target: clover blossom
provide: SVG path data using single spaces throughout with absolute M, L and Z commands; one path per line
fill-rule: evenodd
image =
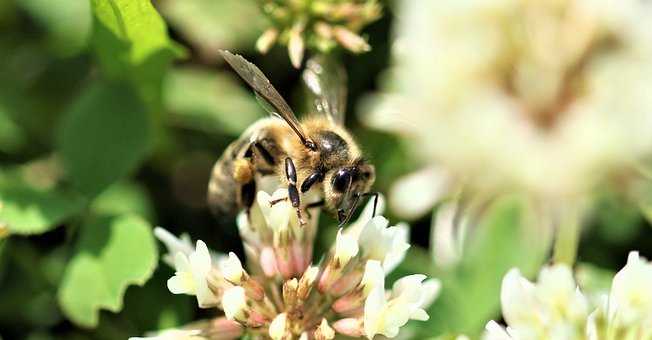
M 403 137 L 424 169 L 398 183 L 390 194 L 390 203 L 404 215 L 414 218 L 426 213 L 457 182 L 463 182 L 465 190 L 482 193 L 517 189 L 554 202 L 556 198 L 570 199 L 588 195 L 595 184 L 608 179 L 615 173 L 633 174 L 632 167 L 652 153 L 652 102 L 649 92 L 652 82 L 652 6 L 647 1 L 536 1 L 518 0 L 496 1 L 474 0 L 461 2 L 416 0 L 397 2 L 393 67 L 382 79 L 385 90 L 370 99 L 371 106 L 362 109 L 363 119 L 370 126 L 394 132 Z
M 272 23 L 272 27 L 266 30 L 259 38 L 256 44 L 257 49 L 263 53 L 267 52 L 276 41 L 287 46 L 290 58 L 294 67 L 299 68 L 306 48 L 322 52 L 327 52 L 339 45 L 354 53 L 367 52 L 371 48 L 359 34 L 361 28 L 381 17 L 381 6 L 377 0 L 283 0 L 258 0 L 263 12 Z
M 234 339 L 244 334 L 260 339 L 285 340 L 334 339 L 337 333 L 348 336 L 373 338 L 377 334 L 394 338 L 409 320 L 428 320 L 426 309 L 438 295 L 440 283 L 421 274 L 409 275 L 396 281 L 391 290 L 385 290 L 385 276 L 404 258 L 409 246 L 407 225 L 390 226 L 388 220 L 381 216 L 372 217 L 372 204 L 365 207 L 359 218 L 348 227 L 339 229 L 334 244 L 318 263 L 312 257 L 319 213 L 318 209 L 306 211 L 306 225 L 299 223 L 296 212 L 289 201 L 287 189 L 280 189 L 271 194 L 260 191 L 252 207 L 237 217 L 238 228 L 244 244 L 246 264 L 234 253 L 213 257 L 203 241 L 199 240 L 193 250 L 189 239 L 179 240 L 164 230 L 157 229 L 156 234 L 174 254 L 175 275 L 167 281 L 171 293 L 196 295 L 200 308 L 216 307 L 224 311 L 224 316 L 211 321 L 189 326 L 187 330 L 180 330 L 179 336 L 196 336 L 203 339 Z
M 528 340 L 532 339 L 573 340 L 606 340 L 627 339 L 652 340 L 652 264 L 638 256 L 638 252 L 630 252 L 626 266 L 613 277 L 610 294 L 603 297 L 601 303 L 593 304 L 579 289 L 568 266 L 561 264 L 545 267 L 540 271 L 538 282 L 533 283 L 524 278 L 517 269 L 513 269 L 506 274 L 503 280 L 501 295 L 501 303 L 503 314 L 507 327 L 503 327 L 494 321 L 490 321 L 486 326 L 483 340 Z

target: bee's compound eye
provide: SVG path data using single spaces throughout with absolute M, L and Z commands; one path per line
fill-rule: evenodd
M 351 172 L 346 169 L 340 169 L 333 177 L 332 183 L 334 191 L 342 193 L 345 192 L 350 185 L 352 178 Z

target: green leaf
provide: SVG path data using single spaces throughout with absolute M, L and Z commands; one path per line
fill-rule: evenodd
M 93 197 L 110 185 L 136 168 L 147 152 L 149 147 L 150 126 L 149 119 L 142 101 L 123 84 L 93 84 L 87 89 L 65 115 L 58 132 L 59 149 L 65 170 L 70 179 L 78 190 L 88 196 Z
M 601 237 L 613 244 L 626 244 L 635 238 L 643 224 L 643 218 L 638 207 L 627 199 L 622 193 L 618 193 L 611 191 L 605 191 L 598 197 L 595 209 L 595 219 L 597 223 L 597 231 Z
M 157 250 L 150 225 L 141 218 L 131 215 L 125 215 L 117 217 L 101 217 L 82 225 L 76 251 L 65 270 L 58 294 L 59 303 L 65 315 L 73 322 L 84 327 L 93 327 L 98 324 L 100 308 L 116 312 L 121 310 L 126 287 L 132 284 L 143 285 L 153 273 L 157 262 Z
M 8 153 L 13 153 L 19 151 L 22 146 L 26 143 L 27 139 L 23 130 L 19 127 L 8 113 L 6 109 L 0 105 L 0 151 Z
M 47 0 L 22 0 L 16 2 L 25 10 L 40 24 L 47 30 L 51 46 L 59 55 L 66 56 L 74 55 L 86 47 L 91 28 L 91 19 L 90 6 L 88 1 L 71 0 L 59 0 L 55 1 Z
M 257 38 L 262 32 L 266 23 L 265 19 L 257 5 L 254 1 L 229 0 L 211 0 L 166 0 L 160 2 L 161 11 L 171 25 L 178 29 L 183 37 L 191 42 L 204 60 L 213 61 L 219 58 L 218 49 L 252 49 Z
M 173 59 L 182 54 L 181 49 L 168 37 L 166 25 L 152 4 L 150 0 L 91 0 L 92 9 L 94 16 L 94 27 L 92 43 L 103 69 L 107 75 L 121 79 L 128 79 L 135 85 L 147 103 L 155 106 L 159 104 L 162 79 L 168 66 Z
M 164 93 L 164 106 L 171 114 L 171 120 L 173 124 L 209 132 L 233 135 L 238 135 L 252 123 L 261 117 L 263 113 L 251 92 L 244 90 L 232 76 L 213 72 L 198 68 L 179 68 L 171 71 L 165 80 Z
M 53 189 L 39 189 L 18 181 L 13 182 L 2 180 L 0 184 L 0 227 L 4 225 L 9 233 L 25 235 L 43 233 L 57 226 L 67 219 L 79 213 L 84 207 L 85 201 L 77 195 Z
M 500 289 L 503 277 L 510 268 L 517 267 L 527 276 L 533 275 L 543 262 L 549 248 L 549 234 L 544 226 L 534 224 L 525 201 L 519 197 L 508 196 L 500 199 L 492 205 L 476 227 L 475 233 L 469 241 L 461 263 L 450 271 L 440 272 L 437 276 L 442 280 L 443 288 L 440 296 L 430 309 L 430 320 L 423 334 L 431 336 L 442 334 L 462 334 L 477 335 L 488 321 L 499 316 Z
M 91 205 L 91 210 L 98 214 L 115 215 L 128 214 L 130 213 L 144 217 L 146 220 L 151 221 L 154 219 L 154 210 L 148 196 L 143 187 L 134 182 L 122 181 L 111 186 L 95 199 Z

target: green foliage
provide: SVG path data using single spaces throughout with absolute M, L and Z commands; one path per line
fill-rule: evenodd
M 236 136 L 246 129 L 249 125 L 262 116 L 263 112 L 255 100 L 252 93 L 243 89 L 233 76 L 229 75 L 211 72 L 205 69 L 197 68 L 177 68 L 169 73 L 164 85 L 164 107 L 171 113 L 170 120 L 173 124 L 204 131 L 209 133 L 224 134 Z
M 469 241 L 460 264 L 448 271 L 438 271 L 433 274 L 442 280 L 443 288 L 440 296 L 430 309 L 431 318 L 426 330 L 422 330 L 423 335 L 434 335 L 448 333 L 478 334 L 483 328 L 486 322 L 499 315 L 499 303 L 501 282 L 503 277 L 510 268 L 518 267 L 527 275 L 533 275 L 542 263 L 548 247 L 545 241 L 546 237 L 537 234 L 529 220 L 527 203 L 522 198 L 509 196 L 494 202 L 477 225 L 473 235 Z
M 141 100 L 126 86 L 116 83 L 97 83 L 88 88 L 78 99 L 63 118 L 59 132 L 59 148 L 64 166 L 70 179 L 78 190 L 89 197 L 94 197 L 111 184 L 135 169 L 146 154 L 149 144 L 150 124 L 146 109 Z
M 131 182 L 123 181 L 112 185 L 108 188 L 94 200 L 90 208 L 94 212 L 98 214 L 114 215 L 133 214 L 141 216 L 145 218 L 149 221 L 153 221 L 155 217 L 150 200 L 143 188 L 138 184 Z
M 168 66 L 175 57 L 182 55 L 181 48 L 168 38 L 166 25 L 155 9 L 150 0 L 91 0 L 92 10 L 94 14 L 94 29 L 92 39 L 92 45 L 98 57 L 100 64 L 107 75 L 112 78 L 127 79 L 133 83 L 148 104 L 156 106 L 160 100 L 160 90 L 163 77 Z
M 168 20 L 179 29 L 181 34 L 198 49 L 202 58 L 209 61 L 216 61 L 218 57 L 218 49 L 252 49 L 256 39 L 261 33 L 265 24 L 265 19 L 260 15 L 260 11 L 255 1 L 229 0 L 186 0 L 182 1 L 172 0 L 162 0 L 160 4 L 161 11 Z
M 100 308 L 116 312 L 122 308 L 122 299 L 128 285 L 133 284 L 142 285 L 152 274 L 157 262 L 157 248 L 149 224 L 141 218 L 131 215 L 125 215 L 117 217 L 99 217 L 82 225 L 75 255 L 70 260 L 64 274 L 58 295 L 62 311 L 74 322 L 85 327 L 95 327 L 98 323 Z
M 0 152 L 14 152 L 19 150 L 26 141 L 26 137 L 24 132 L 7 112 L 7 110 L 0 105 Z
M 4 180 L 0 180 L 0 187 L 0 225 L 5 225 L 10 233 L 26 235 L 45 232 L 59 225 L 67 219 L 81 212 L 84 206 L 84 200 L 76 194 L 52 189 L 40 189 L 23 182 Z
M 78 53 L 85 48 L 90 34 L 91 26 L 91 17 L 89 1 L 69 0 L 57 0 L 57 5 L 53 6 L 51 0 L 22 0 L 17 3 L 32 15 L 40 24 L 46 28 L 49 38 L 49 44 L 59 55 L 68 56 Z

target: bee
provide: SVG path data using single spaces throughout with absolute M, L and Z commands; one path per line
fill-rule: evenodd
M 362 155 L 360 148 L 349 131 L 344 127 L 346 99 L 346 75 L 342 67 L 323 56 L 314 57 L 307 62 L 302 77 L 308 91 L 312 113 L 300 122 L 289 106 L 259 68 L 242 57 L 226 51 L 219 51 L 225 60 L 253 90 L 260 104 L 271 116 L 255 122 L 236 140 L 229 145 L 213 167 L 208 187 L 208 205 L 217 216 L 232 216 L 243 208 L 247 210 L 253 204 L 256 193 L 267 179 L 276 179 L 279 184 L 287 186 L 289 200 L 296 211 L 301 224 L 305 224 L 301 212 L 314 207 L 322 207 L 337 218 L 341 225 L 347 222 L 355 210 L 361 198 L 365 196 L 374 196 L 374 216 L 378 194 L 370 191 L 375 179 L 375 168 Z M 305 197 L 311 197 L 314 201 L 306 201 Z

